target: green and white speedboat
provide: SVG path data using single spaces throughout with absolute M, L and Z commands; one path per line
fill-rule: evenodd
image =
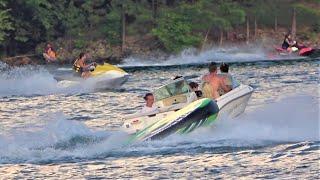
M 125 117 L 123 127 L 122 125 L 122 130 L 130 134 L 129 143 L 140 141 L 159 139 L 163 138 L 175 133 L 183 134 L 191 132 L 199 127 L 209 126 L 222 115 L 230 115 L 230 117 L 235 117 L 239 115 L 244 111 L 253 91 L 253 89 L 249 86 L 241 85 L 217 99 L 217 101 L 209 98 L 197 97 L 196 93 L 191 90 L 187 82 L 183 78 L 179 78 L 155 90 L 153 93 L 155 97 L 155 103 L 157 107 L 157 111 L 146 114 L 138 113 Z

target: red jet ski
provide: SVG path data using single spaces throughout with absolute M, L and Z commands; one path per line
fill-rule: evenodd
M 301 47 L 297 47 L 297 51 L 290 53 L 285 49 L 284 49 L 281 47 L 275 47 L 275 50 L 279 53 L 281 54 L 279 55 L 289 55 L 293 53 L 294 54 L 296 54 L 300 56 L 308 56 L 312 54 L 312 53 L 316 50 L 310 47 L 307 47 L 303 46 Z

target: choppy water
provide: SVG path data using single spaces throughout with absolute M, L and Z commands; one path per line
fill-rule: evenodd
M 231 71 L 241 82 L 253 86 L 255 91 L 245 113 L 236 119 L 222 119 L 209 129 L 200 129 L 191 134 L 183 136 L 172 136 L 160 141 L 147 142 L 124 147 L 122 143 L 126 135 L 116 129 L 121 125 L 123 115 L 136 112 L 143 104 L 142 95 L 177 75 L 183 75 L 195 81 L 199 81 L 199 76 L 207 72 L 205 65 L 198 65 L 207 62 L 203 54 L 191 58 L 197 65 L 183 66 L 136 68 L 129 59 L 124 65 L 132 76 L 122 89 L 100 92 L 92 92 L 90 88 L 77 87 L 69 88 L 60 88 L 51 74 L 58 74 L 65 69 L 52 67 L 48 70 L 44 67 L 32 67 L 16 68 L 9 70 L 2 64 L 0 68 L 0 179 L 46 179 L 50 178 L 67 179 L 85 178 L 90 179 L 123 178 L 145 179 L 174 178 L 204 179 L 223 178 L 290 178 L 309 179 L 319 178 L 320 147 L 319 132 L 319 60 L 268 61 L 243 62 L 232 64 Z M 176 57 L 165 65 L 180 64 Z M 150 65 L 141 61 L 139 66 Z M 183 55 L 179 62 L 183 61 Z

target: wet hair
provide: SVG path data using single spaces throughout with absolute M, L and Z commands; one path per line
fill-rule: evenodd
M 226 73 L 228 73 L 229 69 L 229 65 L 225 63 L 222 63 L 220 66 L 220 71 Z
M 191 88 L 197 88 L 199 86 L 198 83 L 194 82 L 190 82 L 189 85 Z
M 213 62 L 211 62 L 209 66 L 209 72 L 211 73 L 217 70 L 217 63 Z
M 143 96 L 144 100 L 147 100 L 148 95 L 149 96 L 153 96 L 153 94 L 151 93 L 146 93 L 144 97 Z
M 80 59 L 86 55 L 86 53 L 82 52 L 79 54 L 79 59 Z

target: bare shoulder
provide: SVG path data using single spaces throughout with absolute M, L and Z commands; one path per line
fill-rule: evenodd
M 203 75 L 202 78 L 203 81 L 209 81 L 209 77 L 207 73 L 206 75 Z

